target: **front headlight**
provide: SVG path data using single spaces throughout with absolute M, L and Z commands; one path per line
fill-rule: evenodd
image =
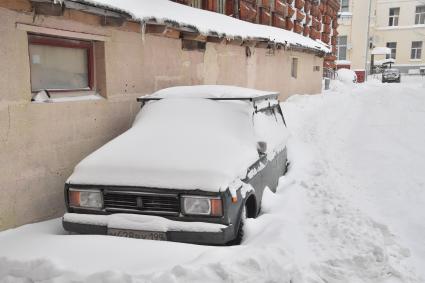
M 218 216 L 223 216 L 222 202 L 221 198 L 213 197 L 189 196 L 182 196 L 183 213 L 187 215 L 195 215 Z
M 103 199 L 102 194 L 100 190 L 85 190 L 73 189 L 69 189 L 68 193 L 69 205 L 70 207 L 77 208 L 102 209 L 103 205 Z

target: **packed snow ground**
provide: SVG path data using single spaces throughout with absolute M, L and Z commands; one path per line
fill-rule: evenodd
M 256 219 L 249 219 L 246 225 L 246 234 L 242 246 L 214 247 L 97 236 L 67 235 L 62 229 L 58 219 L 7 231 L 0 233 L 0 282 L 98 282 L 290 282 L 295 283 L 354 282 L 386 283 L 405 282 L 425 282 L 425 176 L 423 172 L 425 167 L 425 86 L 420 79 L 403 78 L 401 84 L 382 84 L 374 79 L 360 85 L 334 83 L 331 90 L 321 95 L 311 96 L 295 95 L 282 105 L 292 136 L 288 147 L 291 166 L 288 174 L 282 178 L 276 195 L 267 190 L 264 197 L 262 214 Z

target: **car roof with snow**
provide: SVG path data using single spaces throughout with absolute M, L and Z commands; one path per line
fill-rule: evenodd
M 172 87 L 160 90 L 150 95 L 138 97 L 138 101 L 143 101 L 156 100 L 168 98 L 203 98 L 217 100 L 248 100 L 252 101 L 268 99 L 277 99 L 280 93 L 273 91 L 265 91 L 235 86 L 215 85 L 196 85 L 194 86 L 182 86 Z
M 252 103 L 247 101 L 231 102 L 198 98 L 179 97 L 174 99 L 162 99 L 155 101 L 147 101 L 137 116 L 133 125 L 129 130 L 88 156 L 75 167 L 74 172 L 68 180 L 68 184 L 95 185 L 130 186 L 195 190 L 200 189 L 213 192 L 223 191 L 231 186 L 237 186 L 247 175 L 247 169 L 258 160 L 257 141 L 270 141 L 268 149 L 272 155 L 275 149 L 284 149 L 288 135 L 286 131 L 278 131 L 274 128 L 268 128 L 264 119 L 276 120 L 275 116 L 268 116 L 262 112 L 254 115 L 262 129 L 255 129 L 253 121 L 254 108 Z M 175 89 L 169 89 L 153 95 L 173 93 Z M 273 127 L 284 127 L 284 122 L 274 123 Z M 188 87 L 179 90 L 203 89 Z

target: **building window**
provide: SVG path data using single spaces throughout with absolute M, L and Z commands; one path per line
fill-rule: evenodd
M 226 10 L 226 0 L 217 0 L 217 12 L 223 14 L 225 14 Z
M 90 41 L 84 41 L 36 35 L 29 34 L 29 48 L 31 81 L 31 88 L 33 92 L 43 90 L 58 91 L 81 90 L 91 90 L 93 86 L 93 43 Z
M 397 42 L 387 42 L 386 47 L 391 49 L 391 54 L 388 54 L 386 55 L 386 59 L 391 59 L 389 58 L 396 59 L 396 54 Z
M 197 8 L 202 8 L 202 0 L 193 0 L 189 1 L 189 6 Z
M 400 8 L 390 8 L 389 11 L 389 26 L 398 26 L 399 22 L 399 20 Z
M 338 36 L 337 41 L 337 54 L 338 60 L 347 60 L 347 36 Z
M 425 24 L 425 6 L 417 6 L 416 8 L 415 23 L 416 25 L 421 24 Z
M 414 41 L 412 42 L 411 55 L 411 59 L 421 59 L 422 48 L 423 42 L 421 41 Z
M 182 49 L 186 51 L 199 51 L 204 52 L 206 49 L 206 42 L 202 42 L 193 40 L 182 39 Z
M 340 4 L 341 8 L 341 12 L 349 12 L 349 0 L 341 0 L 340 2 L 341 6 Z
M 297 78 L 298 68 L 298 58 L 292 58 L 291 71 L 291 75 L 293 78 Z

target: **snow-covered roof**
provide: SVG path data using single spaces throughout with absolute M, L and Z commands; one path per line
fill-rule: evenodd
M 160 90 L 148 96 L 139 97 L 144 99 L 157 98 L 224 98 L 234 98 L 236 99 L 253 98 L 268 96 L 278 95 L 278 92 L 270 91 L 265 91 L 253 89 L 234 86 L 218 85 L 197 85 L 193 86 L 182 86 L 172 87 Z
M 336 60 L 335 63 L 337 65 L 351 65 L 352 62 L 348 60 Z
M 195 28 L 202 34 L 207 35 L 216 35 L 231 38 L 239 37 L 243 39 L 250 39 L 263 38 L 277 43 L 286 44 L 293 47 L 301 47 L 308 48 L 327 53 L 331 52 L 330 47 L 321 41 L 312 39 L 296 33 L 279 28 L 251 23 L 228 16 L 179 4 L 166 0 L 53 0 L 61 3 L 74 2 L 83 3 L 132 15 L 133 20 L 145 22 L 156 21 L 156 22 Z
M 374 55 L 382 55 L 391 54 L 391 49 L 386 47 L 376 47 L 372 50 L 371 54 Z
M 248 168 L 260 158 L 257 151 L 257 140 L 252 120 L 253 109 L 251 104 L 246 102 L 233 103 L 200 99 L 165 99 L 147 103 L 137 117 L 131 129 L 102 147 L 87 157 L 77 165 L 67 183 L 76 184 L 136 186 L 175 189 L 185 189 L 192 190 L 199 189 L 216 192 L 227 189 L 230 185 L 238 182 L 246 177 Z
M 379 60 L 375 60 L 374 63 L 376 65 L 391 64 L 389 63 L 393 64 L 395 63 L 395 59 L 391 58 L 388 59 Z

